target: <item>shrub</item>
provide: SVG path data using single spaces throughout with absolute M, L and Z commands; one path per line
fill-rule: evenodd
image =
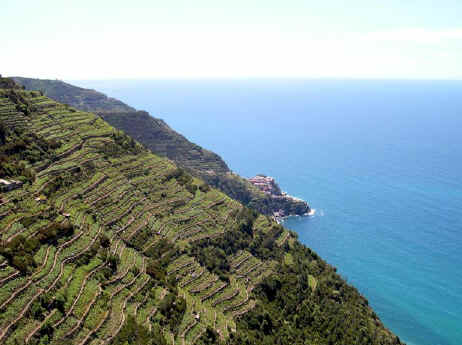
M 159 310 L 163 317 L 164 317 L 161 321 L 161 325 L 169 327 L 172 332 L 176 333 L 186 310 L 186 303 L 185 299 L 176 295 L 172 293 L 168 293 L 160 303 Z
M 119 256 L 112 254 L 107 258 L 108 266 L 112 271 L 114 274 L 117 270 L 117 268 L 120 262 L 120 260 Z
M 186 184 L 186 188 L 192 195 L 196 195 L 195 194 L 198 188 L 197 185 L 191 183 L 187 183 L 189 184 Z
M 6 257 L 10 265 L 14 267 L 24 274 L 32 271 L 36 266 L 36 264 L 33 257 L 35 253 L 39 248 L 39 244 L 38 240 L 33 238 L 27 240 L 23 235 L 19 235 L 10 242 L 0 248 L 0 254 Z
M 129 315 L 124 325 L 119 333 L 115 338 L 112 344 L 117 345 L 165 345 L 167 344 L 161 332 L 156 326 L 151 333 L 146 327 L 137 323 L 135 318 L 131 315 Z
M 103 248 L 107 248 L 110 247 L 111 241 L 110 243 L 110 239 L 104 234 L 100 236 L 100 243 Z
M 210 186 L 208 184 L 204 183 L 199 186 L 199 190 L 204 193 L 208 193 L 206 192 L 210 191 Z
M 163 269 L 158 261 L 151 260 L 146 269 L 146 273 L 150 275 L 154 280 L 161 281 L 165 281 L 166 276 L 166 272 L 165 269 Z

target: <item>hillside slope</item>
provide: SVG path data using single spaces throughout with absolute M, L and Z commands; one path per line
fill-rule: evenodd
M 176 164 L 185 169 L 195 176 L 204 180 L 212 186 L 219 189 L 234 199 L 268 216 L 282 209 L 285 214 L 295 214 L 302 215 L 310 211 L 307 203 L 289 198 L 274 198 L 260 191 L 245 179 L 236 174 L 232 173 L 221 157 L 191 142 L 168 126 L 163 120 L 152 117 L 146 112 L 133 109 L 119 101 L 108 97 L 101 93 L 91 90 L 81 88 L 56 80 L 45 80 L 16 77 L 14 79 L 29 90 L 41 90 L 49 97 L 62 103 L 68 104 L 82 110 L 95 112 L 110 124 L 123 131 L 143 144 L 156 154 L 173 160 Z
M 59 80 L 52 80 L 16 77 L 12 78 L 17 83 L 23 86 L 28 90 L 35 90 L 40 91 L 49 97 L 62 103 L 70 105 L 84 111 L 98 112 L 99 111 L 135 111 L 135 109 L 118 100 L 109 97 L 97 91 L 74 86 Z
M 179 344 L 399 344 L 400 340 L 384 327 L 363 297 L 336 274 L 335 270 L 309 249 L 300 244 L 293 233 L 186 174 L 167 159 L 154 155 L 128 136 L 110 126 L 99 117 L 53 101 L 37 92 L 14 89 L 0 89 L 0 175 L 2 190 L 0 205 L 0 344 Z

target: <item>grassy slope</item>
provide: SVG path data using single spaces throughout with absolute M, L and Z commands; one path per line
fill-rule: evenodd
M 11 344 L 128 344 L 204 344 L 208 343 L 251 344 L 273 343 L 288 344 L 396 344 L 400 341 L 385 328 L 355 289 L 345 283 L 330 266 L 296 240 L 295 235 L 216 190 L 204 188 L 203 182 L 180 173 L 169 160 L 152 154 L 130 138 L 110 126 L 99 117 L 55 102 L 37 92 L 0 89 L 0 159 L 7 168 L 0 177 L 18 179 L 25 182 L 22 188 L 2 194 L 0 202 L 0 343 Z
M 288 214 L 304 214 L 309 210 L 306 203 L 276 199 L 272 198 L 261 192 L 246 180 L 231 172 L 220 156 L 189 141 L 183 136 L 172 129 L 162 120 L 150 116 L 147 112 L 135 110 L 117 100 L 110 98 L 96 91 L 81 88 L 56 80 L 45 80 L 15 77 L 14 79 L 29 90 L 43 90 L 47 96 L 60 102 L 68 104 L 82 110 L 96 112 L 113 126 L 123 131 L 143 144 L 153 152 L 163 157 L 167 157 L 183 168 L 187 169 L 193 175 L 206 181 L 211 185 L 221 190 L 229 196 L 238 201 L 253 208 L 262 213 L 269 215 L 282 208 Z

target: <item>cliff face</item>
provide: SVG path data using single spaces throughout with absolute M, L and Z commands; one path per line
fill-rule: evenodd
M 191 344 L 303 344 L 326 345 L 330 344 L 385 345 L 400 344 L 400 340 L 385 328 L 363 297 L 315 253 L 298 242 L 296 235 L 262 215 L 251 210 L 179 169 L 169 160 L 155 155 L 124 133 L 112 127 L 100 117 L 54 101 L 39 92 L 9 88 L 0 90 L 0 179 L 21 182 L 1 194 L 0 211 L 0 343 L 8 345 L 21 344 L 114 344 L 118 345 Z
M 263 175 L 258 175 L 247 180 L 272 200 L 273 218 L 279 222 L 282 218 L 293 215 L 305 215 L 309 214 L 311 210 L 307 203 L 284 192 L 282 192 L 279 186 L 276 182 L 274 178 Z
M 303 215 L 309 211 L 308 203 L 289 198 L 274 198 L 260 191 L 245 179 L 236 174 L 232 173 L 226 164 L 220 156 L 191 142 L 168 126 L 163 120 L 155 118 L 143 111 L 138 111 L 115 99 L 109 98 L 103 94 L 96 91 L 77 87 L 57 80 L 48 80 L 14 77 L 16 81 L 30 90 L 42 90 L 47 96 L 60 102 L 68 104 L 81 110 L 95 112 L 113 126 L 123 131 L 144 145 L 156 154 L 170 159 L 193 175 L 204 180 L 213 187 L 217 188 L 236 200 L 266 215 L 271 215 L 282 210 L 287 214 Z

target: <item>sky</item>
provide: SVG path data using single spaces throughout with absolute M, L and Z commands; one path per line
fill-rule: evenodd
M 96 79 L 261 78 L 389 78 L 412 79 L 462 79 L 462 1 L 458 0 L 263 0 L 162 0 L 0 0 L 0 29 L 3 34 L 1 39 L 0 74 L 65 80 Z

